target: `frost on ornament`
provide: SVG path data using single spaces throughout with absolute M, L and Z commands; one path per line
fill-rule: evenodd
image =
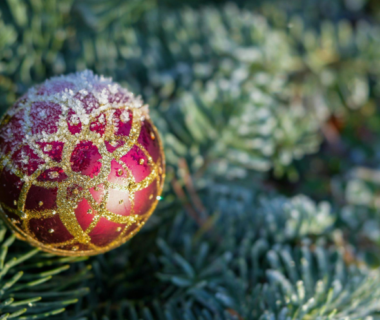
M 64 255 L 92 255 L 107 251 L 122 244 L 136 233 L 150 216 L 160 198 L 164 177 L 164 154 L 157 130 L 150 120 L 148 109 L 139 98 L 110 79 L 94 75 L 90 70 L 79 73 L 53 78 L 36 87 L 32 88 L 11 107 L 2 118 L 0 129 L 0 154 L 1 158 L 0 191 L 0 202 L 2 216 L 19 237 L 46 251 Z

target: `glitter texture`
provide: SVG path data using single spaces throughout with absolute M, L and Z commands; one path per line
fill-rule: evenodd
M 53 78 L 39 86 L 31 88 L 2 118 L 0 129 L 0 203 L 4 220 L 16 231 L 17 236 L 46 251 L 62 255 L 92 255 L 105 252 L 120 245 L 136 234 L 154 210 L 162 190 L 165 160 L 161 142 L 157 131 L 149 117 L 148 109 L 139 98 L 110 79 L 97 76 L 88 70 L 79 73 Z

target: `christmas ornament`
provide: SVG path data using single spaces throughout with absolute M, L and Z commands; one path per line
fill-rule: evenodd
M 3 217 L 19 237 L 46 251 L 62 255 L 92 255 L 105 252 L 120 245 L 137 233 L 153 211 L 161 194 L 164 177 L 164 155 L 158 132 L 150 120 L 147 106 L 142 104 L 141 99 L 111 80 L 97 76 L 88 70 L 79 73 L 53 78 L 36 87 L 32 88 L 11 107 L 2 118 L 0 129 L 0 203 Z

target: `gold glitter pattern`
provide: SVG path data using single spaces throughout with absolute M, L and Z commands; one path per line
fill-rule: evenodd
M 28 145 L 38 157 L 45 161 L 30 175 L 12 165 L 12 154 L 23 147 L 23 142 L 7 154 L 2 154 L 0 158 L 0 170 L 8 169 L 24 182 L 17 203 L 17 209 L 9 207 L 4 203 L 0 203 L 3 210 L 20 216 L 21 224 L 16 221 L 12 223 L 5 217 L 8 224 L 17 232 L 19 237 L 24 239 L 46 251 L 62 255 L 92 255 L 107 251 L 120 245 L 132 237 L 144 224 L 156 207 L 157 199 L 153 201 L 149 210 L 141 214 L 134 214 L 134 201 L 136 192 L 144 189 L 152 184 L 156 184 L 157 196 L 161 194 L 164 177 L 164 154 L 157 130 L 141 109 L 127 104 L 117 108 L 107 107 L 107 104 L 100 104 L 99 108 L 91 112 L 88 123 L 83 122 L 80 132 L 73 134 L 69 131 L 67 120 L 70 108 L 63 108 L 56 131 L 52 134 L 31 134 L 31 126 L 27 127 L 28 137 Z M 82 141 L 90 141 L 97 149 L 102 157 L 98 160 L 101 164 L 98 174 L 92 177 L 73 171 L 70 161 L 75 148 Z M 44 219 L 57 216 L 74 239 L 56 243 L 42 243 L 31 230 L 30 225 L 31 219 Z M 42 200 L 38 202 L 39 209 L 26 209 L 26 199 L 32 186 L 40 187 L 57 190 L 56 209 L 44 209 Z M 140 149 L 145 156 L 150 173 L 138 183 L 125 163 L 120 159 L 134 147 Z M 118 235 L 112 242 L 104 246 L 95 245 L 92 241 L 90 234 L 102 218 L 124 226 L 116 228 Z M 110 189 L 125 192 L 128 196 L 130 204 L 130 215 L 117 214 L 107 209 Z M 161 154 L 156 163 L 149 153 L 138 141 L 143 122 L 148 120 L 153 131 L 149 133 L 152 140 L 157 138 Z M 93 219 L 87 228 L 83 229 L 77 219 L 75 210 L 84 198 L 92 208 L 83 213 L 93 214 Z M 61 161 L 57 161 L 41 151 L 51 151 L 51 145 L 46 145 L 43 150 L 39 144 L 42 137 L 45 143 L 60 141 L 64 142 Z M 121 122 L 132 121 L 129 136 L 117 135 L 117 125 L 114 120 L 114 112 L 119 109 L 123 111 Z M 91 124 L 97 120 L 100 116 L 105 117 L 106 124 L 103 136 L 91 130 Z M 116 173 L 118 183 L 107 181 L 111 171 L 112 160 L 122 167 Z M 30 123 L 30 113 L 34 101 L 27 101 L 17 108 L 17 112 L 23 110 Z M 90 189 L 98 191 L 102 185 L 103 196 L 100 201 L 95 199 Z M 38 179 L 42 173 L 52 168 L 48 175 L 51 180 L 45 181 Z M 124 143 L 111 152 L 107 150 L 105 141 L 114 147 L 121 142 Z M 59 177 L 60 168 L 67 177 L 60 181 L 50 181 Z M 3 117 L 1 127 L 6 126 L 10 120 L 8 114 Z M 125 112 L 131 112 L 132 120 L 125 116 Z M 49 234 L 55 234 L 55 229 L 48 229 Z M 145 164 L 144 159 L 139 159 L 139 165 Z M 119 200 L 117 205 L 123 205 L 124 200 Z

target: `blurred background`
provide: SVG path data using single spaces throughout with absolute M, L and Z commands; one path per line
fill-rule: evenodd
M 380 67 L 378 56 L 380 48 L 379 28 L 380 6 L 376 0 L 297 1 L 273 0 L 227 2 L 223 1 L 121 0 L 100 1 L 96 0 L 7 0 L 0 3 L 0 107 L 2 112 L 31 86 L 51 76 L 86 69 L 112 77 L 142 96 L 150 105 L 159 127 L 165 138 L 168 162 L 176 170 L 179 158 L 186 158 L 193 173 L 202 178 L 206 169 L 212 177 L 244 178 L 248 177 L 267 182 L 286 193 L 305 192 L 321 200 L 333 196 L 349 196 L 350 200 L 376 205 L 376 175 L 353 168 L 364 166 L 376 170 L 378 158 L 377 132 L 380 124 L 377 111 L 380 88 L 378 82 Z M 332 181 L 333 176 L 339 176 L 339 181 Z
M 263 319 L 264 314 L 292 316 L 300 320 L 310 310 L 309 319 L 314 319 L 324 304 L 340 317 L 358 319 L 378 311 L 379 292 L 367 286 L 369 282 L 379 287 L 380 282 L 370 277 L 379 264 L 380 224 L 380 82 L 380 2 L 376 0 L 272 0 L 243 1 L 201 0 L 107 0 L 5 0 L 0 2 L 0 108 L 2 113 L 31 86 L 52 76 L 87 69 L 111 77 L 144 98 L 150 106 L 152 117 L 163 137 L 166 152 L 168 177 L 164 198 L 151 223 L 126 247 L 88 261 L 94 271 L 93 279 L 82 284 L 93 289 L 92 295 L 69 309 L 71 320 L 92 313 L 93 319 L 124 319 L 127 308 L 131 319 L 156 319 L 153 313 L 165 307 L 165 319 L 217 319 Z M 305 243 L 336 252 L 348 269 L 353 268 L 366 281 L 360 294 L 349 296 L 359 284 L 348 285 L 355 276 L 332 276 L 326 283 L 326 296 L 314 296 L 313 288 L 320 278 L 300 273 L 299 278 L 281 264 L 288 254 L 300 269 L 307 268 L 300 261 Z M 255 286 L 274 282 L 275 277 L 280 283 L 286 278 L 294 290 L 308 279 L 312 284 L 302 301 L 282 298 L 291 291 Z M 244 250 L 264 237 L 268 244 L 262 246 L 265 258 L 246 261 Z M 232 289 L 219 278 L 221 269 L 240 278 L 252 273 L 242 287 Z M 253 302 L 246 297 L 271 289 L 277 301 Z M 329 308 L 327 293 L 329 288 L 348 296 Z M 200 255 L 209 263 L 223 256 L 218 268 L 201 272 Z M 144 273 L 140 278 L 155 284 L 157 290 L 148 290 L 141 282 L 135 283 L 137 269 Z M 330 270 L 312 266 L 318 258 L 310 258 L 310 273 L 329 274 Z M 223 246 L 210 230 L 214 228 L 226 237 Z M 240 220 L 236 233 L 226 226 L 235 224 L 230 216 Z M 205 222 L 198 227 L 189 222 L 194 216 Z M 169 260 L 176 251 L 186 262 Z M 281 270 L 283 277 L 270 273 L 267 269 Z M 321 304 L 306 304 L 306 300 L 313 297 Z M 335 256 L 329 260 L 332 266 L 340 266 Z M 141 238 L 146 242 L 146 252 L 141 253 Z M 188 264 L 200 267 L 189 272 Z M 196 249 L 191 255 L 190 241 Z M 335 279 L 342 287 L 337 290 Z M 283 258 L 273 258 L 274 252 Z
M 169 133 L 166 140 L 169 163 L 177 163 L 179 157 L 188 157 L 194 172 L 205 169 L 207 161 L 214 162 L 213 171 L 226 172 L 232 178 L 247 176 L 247 171 L 270 173 L 267 177 L 274 176 L 281 185 L 291 182 L 291 189 L 298 186 L 294 183 L 308 176 L 310 191 L 326 196 L 321 174 L 328 178 L 344 169 L 370 161 L 372 166 L 376 165 L 377 98 L 379 94 L 378 77 L 379 29 L 380 7 L 375 0 L 299 1 L 272 0 L 227 2 L 190 0 L 186 1 L 156 0 L 137 1 L 61 0 L 7 0 L 0 3 L 0 104 L 2 112 L 33 84 L 41 82 L 50 76 L 86 69 L 114 78 L 143 96 L 161 120 L 161 131 Z M 320 149 L 320 144 L 329 156 L 328 163 L 322 161 L 324 153 L 301 163 L 299 159 Z M 183 145 L 192 144 L 191 150 L 183 150 Z M 204 128 L 211 122 L 213 128 Z M 194 156 L 199 151 L 200 157 Z

